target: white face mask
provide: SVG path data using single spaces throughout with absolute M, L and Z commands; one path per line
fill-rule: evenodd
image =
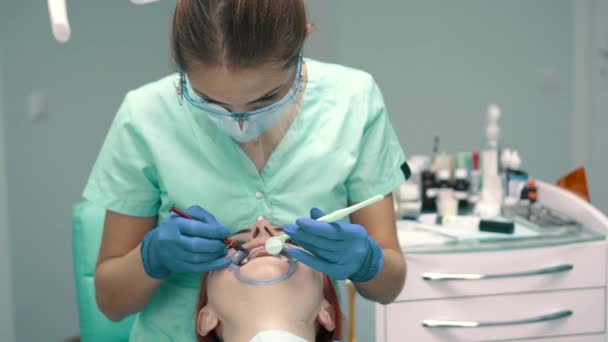
M 249 342 L 308 342 L 308 341 L 290 332 L 283 330 L 268 330 L 262 331 L 257 333 Z

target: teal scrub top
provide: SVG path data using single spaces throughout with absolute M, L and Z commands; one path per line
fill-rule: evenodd
M 234 140 L 216 128 L 204 112 L 181 100 L 176 91 L 177 74 L 172 75 L 129 92 L 115 117 L 83 193 L 86 199 L 109 210 L 131 216 L 147 217 L 158 215 L 160 221 L 167 215 L 172 203 L 181 208 L 198 205 L 209 211 L 224 225 L 235 231 L 252 226 L 260 215 L 276 226 L 291 223 L 300 217 L 308 217 L 311 207 L 317 207 L 329 212 L 345 207 L 349 201 L 359 202 L 378 194 L 388 194 L 404 181 L 404 174 L 400 167 L 405 161 L 404 154 L 387 115 L 383 98 L 377 84 L 368 73 L 343 66 L 306 59 L 308 81 L 300 110 L 282 140 L 272 153 L 261 173 Z M 162 283 L 149 304 L 138 314 L 131 333 L 131 341 L 195 341 L 195 311 L 201 274 L 173 274 Z

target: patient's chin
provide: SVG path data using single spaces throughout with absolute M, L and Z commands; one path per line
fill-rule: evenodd
M 274 256 L 261 256 L 252 260 L 241 266 L 240 271 L 241 275 L 253 280 L 257 280 L 261 281 L 276 278 L 288 272 L 289 268 L 289 263 L 286 261 Z

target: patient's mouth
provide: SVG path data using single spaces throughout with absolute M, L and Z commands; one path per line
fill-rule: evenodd
M 278 254 L 280 255 L 274 255 L 270 254 L 265 250 L 264 246 L 259 246 L 251 251 L 249 255 L 242 261 L 241 266 L 246 264 L 252 260 L 262 257 L 268 257 L 277 258 L 283 261 L 287 262 L 288 260 L 285 256 Z
M 278 255 L 273 255 L 266 252 L 264 244 L 251 249 L 249 255 L 242 261 L 240 265 L 235 265 L 232 269 L 235 276 L 241 282 L 252 285 L 269 285 L 277 283 L 287 279 L 295 272 L 297 268 L 295 260 L 288 254 L 283 253 Z

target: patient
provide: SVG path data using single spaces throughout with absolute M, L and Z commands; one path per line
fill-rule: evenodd
M 242 282 L 235 277 L 234 271 L 229 268 L 208 273 L 203 278 L 201 283 L 197 311 L 196 329 L 199 342 L 223 341 L 228 342 L 248 342 L 255 336 L 261 341 L 263 336 L 273 341 L 315 341 L 327 342 L 341 339 L 341 322 L 342 318 L 335 289 L 329 277 L 298 262 L 295 271 L 290 277 L 277 283 L 269 285 L 253 285 Z M 264 242 L 270 237 L 283 234 L 277 226 L 271 226 L 266 220 L 259 220 L 254 227 L 235 234 L 231 237 L 252 252 L 250 259 L 245 261 L 240 270 L 241 275 L 254 280 L 264 280 L 276 278 L 286 273 L 289 269 L 289 264 L 283 256 L 271 256 L 263 251 Z M 287 241 L 287 245 L 293 248 L 297 247 Z M 286 337 L 285 332 L 292 335 Z

